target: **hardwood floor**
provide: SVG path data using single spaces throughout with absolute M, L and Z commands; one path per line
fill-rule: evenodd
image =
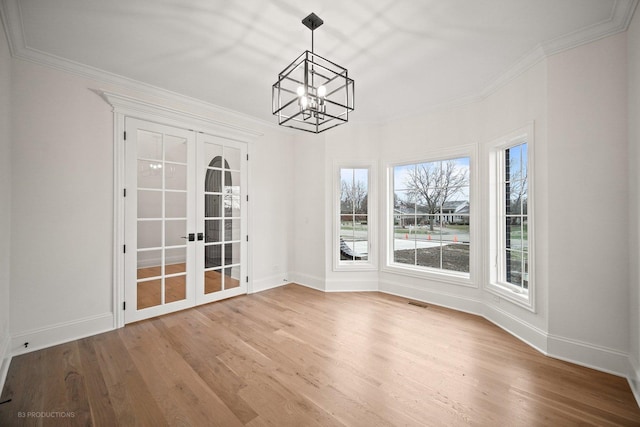
M 408 304 L 408 299 L 377 293 L 323 293 L 295 285 L 289 285 L 273 290 L 214 303 L 126 326 L 121 329 L 13 358 L 0 401 L 12 400 L 0 406 L 0 425 L 42 425 L 151 426 L 174 425 L 210 426 L 417 425 L 545 426 L 594 425 L 640 425 L 640 413 L 625 379 L 546 357 L 482 318 L 431 305 L 425 308 Z

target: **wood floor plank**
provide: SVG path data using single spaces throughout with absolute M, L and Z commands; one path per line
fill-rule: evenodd
M 154 325 L 155 322 L 161 322 L 160 318 L 149 321 L 140 322 L 124 330 L 123 335 L 127 337 L 125 343 L 133 360 L 148 386 L 166 420 L 172 425 L 181 425 L 242 426 L 241 422 L 222 401 L 190 367 L 169 344 Z
M 12 399 L 0 407 L 0 425 L 100 425 L 155 426 L 170 425 L 323 426 L 452 425 L 565 426 L 580 425 L 617 426 L 640 425 L 640 411 L 625 379 L 547 357 L 482 318 L 432 305 L 416 307 L 405 298 L 372 292 L 327 294 L 294 284 L 256 294 L 238 297 L 126 326 L 122 329 L 16 357 L 11 364 L 1 400 Z M 25 412 L 64 411 L 75 414 L 73 418 L 17 417 Z
M 119 330 L 91 337 L 96 350 L 96 354 L 104 379 L 114 411 L 118 420 L 118 424 L 136 426 L 152 425 L 157 426 L 164 426 L 169 425 L 162 415 L 159 407 L 143 378 L 134 363 L 123 341 Z
M 87 385 L 85 381 L 87 377 L 85 371 L 82 367 L 80 352 L 77 341 L 70 343 L 61 345 L 56 347 L 62 350 L 62 370 L 63 376 L 62 381 L 66 393 L 64 401 L 60 407 L 60 411 L 67 411 L 74 414 L 73 419 L 73 425 L 89 425 L 92 418 L 88 396 Z M 56 367 L 60 367 L 55 356 L 50 359 L 52 363 L 47 369 L 48 372 L 56 372 Z
M 210 351 L 210 336 L 204 335 L 207 328 L 213 327 L 204 323 L 200 329 L 194 327 L 194 322 L 183 322 L 186 317 L 202 316 L 195 309 L 184 313 L 181 317 L 183 321 L 171 327 L 166 326 L 164 321 L 155 325 L 162 330 L 163 335 L 171 345 L 208 386 L 231 410 L 244 425 L 258 415 L 247 402 L 240 397 L 239 391 L 247 385 L 245 381 L 233 372 L 216 357 L 211 357 L 216 354 Z M 193 338 L 199 336 L 204 336 L 206 340 Z
M 94 338 L 90 337 L 78 341 L 80 359 L 82 367 L 82 372 L 86 386 L 86 392 L 90 409 L 91 420 L 97 425 L 117 425 L 117 417 L 109 393 L 94 345 Z
M 0 406 L 0 425 L 14 425 L 25 424 L 25 420 L 20 417 L 25 416 L 27 412 L 34 412 L 42 409 L 46 390 L 41 386 L 43 378 L 45 374 L 43 361 L 44 355 L 43 350 L 25 354 L 12 360 L 0 401 L 10 401 Z

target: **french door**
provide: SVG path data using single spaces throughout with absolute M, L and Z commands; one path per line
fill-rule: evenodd
M 125 324 L 240 294 L 247 292 L 246 265 L 247 256 L 246 144 L 187 130 L 126 117 L 125 164 Z

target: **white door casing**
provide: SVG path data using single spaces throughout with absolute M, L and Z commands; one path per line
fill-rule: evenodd
M 193 107 L 197 111 L 207 112 L 206 115 L 197 114 L 181 109 L 170 107 L 165 103 L 159 104 L 123 94 L 101 90 L 94 90 L 112 107 L 113 115 L 114 159 L 114 188 L 113 199 L 114 203 L 113 252 L 113 327 L 117 328 L 125 326 L 125 252 L 125 202 L 127 198 L 123 196 L 126 189 L 125 162 L 125 118 L 135 118 L 185 129 L 189 129 L 226 139 L 246 144 L 248 154 L 251 155 L 253 143 L 263 134 L 254 128 L 230 123 L 213 118 L 230 116 L 227 111 L 220 111 L 214 106 L 191 99 L 181 99 L 184 105 Z M 249 277 L 247 288 L 250 293 L 252 286 L 251 263 L 251 244 L 246 243 L 247 251 L 246 273 Z M 249 210 L 251 204 L 247 202 L 247 232 L 250 233 L 252 216 Z M 251 187 L 252 175 L 247 163 L 247 188 Z M 234 116 L 236 122 L 242 122 L 244 118 Z
M 127 117 L 124 124 L 127 136 L 125 144 L 125 188 L 129 189 L 125 202 L 125 261 L 124 265 L 126 309 L 124 315 L 124 324 L 237 295 L 247 293 L 247 144 L 220 137 Z

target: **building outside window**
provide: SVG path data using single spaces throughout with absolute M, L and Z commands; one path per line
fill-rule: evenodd
M 398 268 L 409 268 L 416 271 L 425 271 L 460 274 L 469 278 L 471 240 L 470 231 L 470 157 L 459 157 L 440 160 L 397 165 L 392 167 L 393 215 L 389 261 L 392 266 Z

